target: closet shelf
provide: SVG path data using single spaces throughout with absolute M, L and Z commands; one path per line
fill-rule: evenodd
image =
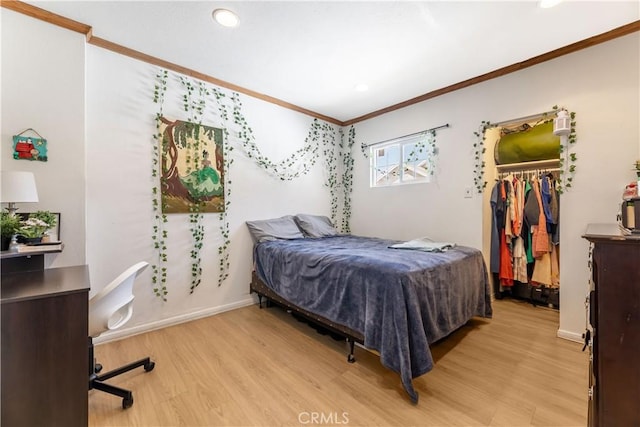
M 536 161 L 515 163 L 506 164 L 502 164 L 496 165 L 497 172 L 501 172 L 518 170 L 520 171 L 525 170 L 548 169 L 559 169 L 560 165 L 560 159 L 551 159 L 547 160 Z

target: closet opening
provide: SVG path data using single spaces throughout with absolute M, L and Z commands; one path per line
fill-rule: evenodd
M 483 198 L 483 251 L 490 274 L 494 298 L 498 299 L 511 298 L 527 301 L 534 305 L 560 309 L 560 194 L 558 186 L 562 164 L 560 137 L 553 134 L 553 117 L 543 114 L 501 123 L 485 130 L 485 177 L 486 185 Z

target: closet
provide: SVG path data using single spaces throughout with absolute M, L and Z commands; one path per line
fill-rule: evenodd
M 559 119 L 555 111 L 548 112 L 499 123 L 484 128 L 482 139 L 486 146 L 483 150 L 484 179 L 486 183 L 483 199 L 483 253 L 489 270 L 495 298 L 500 299 L 509 297 L 527 300 L 534 304 L 559 309 L 560 275 L 560 207 L 559 182 L 561 167 L 562 140 L 567 141 L 566 129 L 557 128 L 553 118 Z
M 496 178 L 488 187 L 491 222 L 489 266 L 496 298 L 513 297 L 527 300 L 535 305 L 540 304 L 559 309 L 559 298 L 560 276 L 559 267 L 560 245 L 559 237 L 560 223 L 560 200 L 557 184 L 559 169 L 559 160 L 553 159 L 542 161 L 526 162 L 495 166 Z

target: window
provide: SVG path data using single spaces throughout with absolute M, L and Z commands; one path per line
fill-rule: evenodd
M 435 136 L 431 132 L 399 138 L 382 144 L 377 144 L 369 147 L 370 165 L 370 187 L 378 187 L 411 183 L 424 183 L 429 182 L 434 170 L 435 144 Z

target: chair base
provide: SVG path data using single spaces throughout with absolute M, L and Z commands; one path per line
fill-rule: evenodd
M 90 361 L 89 384 L 89 390 L 95 389 L 121 397 L 123 399 L 122 404 L 123 410 L 132 406 L 134 401 L 132 391 L 108 384 L 104 382 L 109 379 L 119 375 L 130 371 L 139 367 L 143 367 L 146 373 L 153 370 L 155 366 L 155 362 L 151 361 L 149 357 L 144 358 L 116 369 L 107 372 L 101 375 L 96 375 L 102 369 L 101 365 L 95 362 L 92 339 L 89 337 L 89 353 Z

